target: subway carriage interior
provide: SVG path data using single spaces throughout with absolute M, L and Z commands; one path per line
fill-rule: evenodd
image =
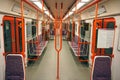
M 120 75 L 119 77 L 120 69 L 120 29 L 120 13 L 119 6 L 120 0 L 0 0 L 0 58 L 0 80 L 120 80 Z

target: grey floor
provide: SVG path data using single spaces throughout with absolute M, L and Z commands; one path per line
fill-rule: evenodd
M 39 59 L 39 60 L 35 62 L 31 62 L 27 68 L 26 69 L 26 74 L 27 78 L 26 76 L 27 79 L 25 80 L 56 80 L 56 52 L 54 48 L 54 41 L 52 40 L 50 41 L 49 42 L 46 49 L 43 54 Z M 87 65 L 79 62 L 75 56 L 73 54 L 67 42 L 68 41 L 63 41 L 63 46 L 60 56 L 60 80 L 90 80 L 90 71 Z

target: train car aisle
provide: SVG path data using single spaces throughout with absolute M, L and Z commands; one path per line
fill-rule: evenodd
M 52 39 L 48 44 L 46 50 L 43 55 L 39 58 L 39 60 L 33 63 L 33 62 L 29 64 L 29 65 L 26 69 L 26 76 L 27 80 L 56 80 L 56 52 L 54 48 L 54 42 Z M 89 80 L 90 78 L 90 71 L 87 65 L 83 64 L 82 65 L 79 61 L 78 63 L 77 57 L 76 59 L 70 49 L 68 44 L 67 41 L 63 41 L 63 45 L 62 50 L 60 56 L 60 80 Z

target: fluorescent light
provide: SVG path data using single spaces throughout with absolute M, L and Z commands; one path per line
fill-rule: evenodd
M 52 19 L 54 19 L 52 16 L 49 12 L 50 11 L 45 11 L 46 16 L 47 15 Z
M 79 2 L 77 5 L 77 10 L 82 7 L 85 3 L 83 3 Z
M 41 2 L 37 1 L 36 2 L 32 2 L 39 7 L 41 10 L 42 8 L 42 6 Z M 45 11 L 46 9 L 43 7 L 43 8 Z
M 81 2 L 89 2 L 91 0 L 81 0 Z
M 41 9 L 42 9 L 42 6 L 41 2 L 40 2 L 37 0 L 30 0 L 34 2 L 33 3 Z M 45 7 L 43 7 L 44 11 L 45 9 L 45 14 L 49 16 L 49 11 L 46 11 Z M 50 14 L 50 18 L 53 19 L 55 19 L 51 16 Z
M 71 10 L 74 11 L 75 11 L 75 7 Z
M 54 19 L 52 15 L 51 14 L 50 17 L 53 21 Z
M 87 4 L 85 3 L 91 1 L 89 0 L 81 0 L 77 5 L 77 6 L 72 9 L 72 13 L 71 11 L 68 16 L 68 14 L 63 18 L 65 19 L 71 15 L 72 15 L 74 11 L 80 9 L 83 5 Z
M 82 2 L 79 2 L 76 7 L 74 7 L 70 13 L 68 14 L 70 15 L 66 15 L 64 19 L 65 19 L 71 15 L 72 15 L 74 11 L 79 9 L 86 3 Z
M 32 2 L 39 7 L 41 10 L 42 8 L 42 4 L 39 2 Z
M 76 7 L 75 7 L 71 10 L 74 11 L 77 9 L 77 10 L 81 8 L 85 3 L 81 2 L 79 2 Z
M 64 20 L 74 13 L 72 10 L 71 12 L 68 12 L 70 13 L 66 15 L 63 20 Z
M 73 12 L 69 12 L 69 16 L 73 14 Z
M 64 20 L 70 15 L 67 14 L 64 18 L 63 20 Z
M 39 0 L 29 0 L 33 2 L 34 2 Z
M 66 17 L 64 18 L 66 18 L 70 15 L 66 15 Z
M 45 14 L 49 15 L 49 12 L 47 11 L 45 11 Z

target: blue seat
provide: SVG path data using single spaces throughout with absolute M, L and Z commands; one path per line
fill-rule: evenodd
M 91 76 L 92 80 L 111 80 L 111 60 L 109 56 L 96 56 L 94 60 L 94 63 L 92 71 L 92 78 Z
M 5 76 L 5 80 L 25 80 L 25 75 L 24 64 L 22 55 L 18 54 L 8 54 L 6 57 L 6 67 Z

